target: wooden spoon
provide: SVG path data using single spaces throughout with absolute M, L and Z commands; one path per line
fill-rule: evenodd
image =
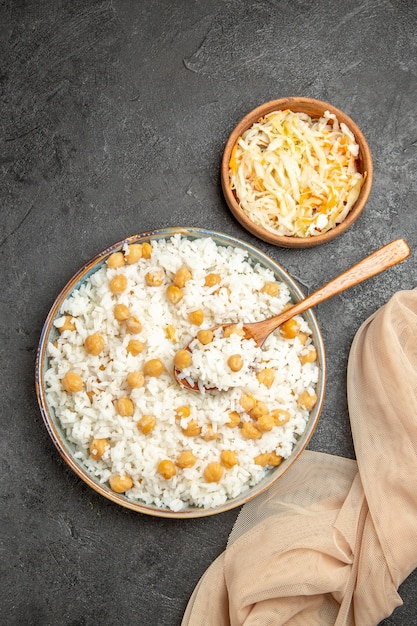
M 281 325 L 293 317 L 345 290 L 376 275 L 406 259 L 410 253 L 410 249 L 405 239 L 397 239 L 374 252 L 341 274 L 307 297 L 283 312 L 270 318 L 256 322 L 242 324 L 247 339 L 253 338 L 257 345 L 261 346 L 269 335 Z M 180 371 L 174 367 L 174 376 L 180 385 L 190 390 L 199 391 L 199 387 L 197 382 L 192 385 L 184 379 L 179 378 Z M 227 323 L 218 325 L 211 329 L 213 331 L 221 327 L 225 328 L 233 323 Z M 189 347 L 190 342 L 183 348 L 191 351 Z M 211 391 L 216 388 L 206 388 Z

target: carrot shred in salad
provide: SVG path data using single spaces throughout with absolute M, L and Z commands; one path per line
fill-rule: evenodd
M 299 237 L 315 236 L 326 232 L 343 221 L 358 198 L 365 176 L 358 172 L 356 165 L 359 149 L 352 132 L 344 123 L 339 123 L 335 115 L 327 111 L 318 119 L 312 119 L 307 114 L 286 110 L 272 112 L 255 123 L 240 136 L 232 150 L 229 166 L 230 183 L 243 210 L 253 222 L 276 234 Z

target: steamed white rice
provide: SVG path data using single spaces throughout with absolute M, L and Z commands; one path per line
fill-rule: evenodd
M 305 392 L 314 395 L 318 377 L 317 361 L 302 364 L 300 357 L 312 344 L 311 331 L 303 316 L 296 317 L 302 334 L 288 340 L 275 330 L 261 349 L 243 344 L 237 335 L 232 336 L 226 351 L 246 350 L 245 368 L 231 379 L 227 368 L 206 355 L 206 361 L 217 373 L 216 383 L 224 383 L 225 391 L 196 392 L 184 390 L 173 378 L 173 360 L 176 352 L 189 342 L 200 328 L 209 328 L 223 322 L 252 322 L 279 313 L 290 301 L 290 291 L 284 283 L 279 283 L 278 295 L 272 296 L 261 291 L 265 283 L 277 282 L 273 272 L 259 264 L 252 266 L 247 252 L 240 248 L 218 246 L 210 236 L 192 240 L 180 235 L 167 239 L 152 239 L 152 256 L 114 270 L 104 264 L 64 301 L 55 324 L 58 329 L 67 315 L 74 321 L 75 330 L 65 330 L 52 339 L 48 346 L 48 368 L 45 374 L 47 400 L 75 450 L 75 456 L 97 480 L 106 484 L 113 475 L 130 476 L 134 486 L 124 494 L 130 499 L 176 511 L 189 507 L 210 507 L 219 505 L 249 489 L 263 478 L 270 467 L 258 465 L 254 460 L 258 455 L 275 452 L 284 459 L 288 457 L 307 424 L 310 411 L 298 405 L 297 399 Z M 242 423 L 255 421 L 242 407 L 240 401 L 243 394 L 249 394 L 272 409 L 288 410 L 291 417 L 284 426 L 276 426 L 258 439 L 247 439 L 241 435 Z M 154 358 L 161 359 L 165 369 L 159 377 L 146 376 L 143 387 L 131 389 L 125 381 L 129 372 L 143 370 L 144 362 Z M 203 472 L 209 462 L 219 462 L 223 450 L 235 451 L 239 463 L 225 470 L 219 482 L 206 482 Z M 197 459 L 193 467 L 182 469 L 176 466 L 176 474 L 170 479 L 163 478 L 156 470 L 160 461 L 166 459 L 174 461 L 183 450 L 191 450 Z M 182 289 L 184 296 L 176 306 L 167 300 L 166 289 L 181 266 L 189 267 L 192 277 Z M 114 305 L 124 303 L 143 325 L 139 335 L 128 334 L 125 325 L 114 318 Z M 97 356 L 88 355 L 84 346 L 85 337 L 99 331 L 105 339 L 105 349 Z M 61 381 L 68 371 L 80 374 L 84 389 L 75 393 L 65 392 Z M 100 460 L 93 460 L 88 447 L 93 439 L 106 439 L 109 444 Z M 123 417 L 116 411 L 115 400 L 127 396 L 133 401 L 133 416 Z M 118 296 L 109 289 L 109 281 L 117 274 L 125 274 L 128 287 Z M 143 434 L 137 425 L 143 415 L 156 416 L 156 426 L 148 435 Z M 264 368 L 274 369 L 275 377 L 270 388 L 260 383 L 255 374 Z M 145 349 L 135 357 L 126 351 L 129 339 L 140 339 Z M 145 277 L 148 272 L 162 272 L 164 282 L 159 286 L 148 286 Z M 185 436 L 183 430 L 191 419 L 198 422 L 202 433 L 194 437 Z M 200 327 L 190 324 L 188 314 L 197 309 L 204 311 L 204 319 Z M 218 273 L 221 277 L 220 285 L 205 287 L 205 278 L 208 273 Z M 190 417 L 178 420 L 175 409 L 181 406 L 190 406 Z M 241 424 L 232 429 L 227 426 L 232 411 L 239 413 Z M 216 439 L 207 441 L 203 438 L 209 429 L 218 435 Z M 175 337 L 169 336 L 167 327 L 175 330 Z M 200 364 L 201 377 L 206 366 Z

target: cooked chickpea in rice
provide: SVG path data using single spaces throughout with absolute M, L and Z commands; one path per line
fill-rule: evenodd
M 279 287 L 278 283 L 274 282 L 266 282 L 262 288 L 261 287 L 261 292 L 273 297 L 277 296 L 279 291 Z
M 128 397 L 125 396 L 120 398 L 115 401 L 115 409 L 119 415 L 125 417 L 129 417 L 133 415 L 134 410 L 134 406 L 132 400 Z
M 296 316 L 271 335 L 261 349 L 246 337 L 240 321 L 262 319 L 292 306 L 288 287 L 277 280 L 271 270 L 258 264 L 254 267 L 245 251 L 217 244 L 210 237 L 192 240 L 176 235 L 170 238 L 131 243 L 109 255 L 101 267 L 64 301 L 56 321 L 56 332 L 48 347 L 49 368 L 45 377 L 49 403 L 61 425 L 76 447 L 76 458 L 114 492 L 129 499 L 178 511 L 190 507 L 212 507 L 223 503 L 253 486 L 287 458 L 304 430 L 317 400 L 318 362 L 311 331 L 303 316 Z M 214 381 L 221 391 L 187 391 L 173 379 L 174 365 L 184 378 Z M 224 333 L 211 330 L 221 321 L 230 324 Z
M 119 475 L 114 475 L 109 478 L 109 483 L 112 490 L 117 493 L 124 493 L 129 490 L 133 487 L 133 481 L 131 477 L 127 475 L 123 476 Z
M 123 274 L 117 274 L 110 280 L 109 285 L 110 290 L 115 294 L 119 294 L 123 292 L 127 287 L 127 279 L 125 275 Z
M 216 462 L 210 462 L 206 467 L 204 471 L 204 478 L 208 483 L 214 482 L 218 482 L 223 477 L 224 469 L 220 463 Z
M 175 463 L 180 469 L 191 468 L 195 464 L 197 459 L 191 450 L 183 450 L 178 456 Z
M 182 299 L 184 295 L 183 292 L 178 286 L 174 285 L 169 285 L 166 290 L 166 293 L 168 301 L 175 305 L 179 303 Z
M 175 414 L 177 419 L 188 418 L 191 414 L 191 410 L 189 406 L 185 405 L 183 406 L 177 407 L 175 410 Z
M 114 316 L 117 321 L 122 322 L 128 320 L 130 316 L 130 311 L 128 307 L 124 304 L 120 303 L 122 304 L 116 304 L 114 307 Z
M 139 371 L 132 371 L 134 372 L 129 372 L 126 379 L 128 385 L 132 388 L 138 388 L 143 387 L 145 380 L 145 378 L 143 372 Z
M 109 256 L 106 262 L 108 267 L 112 269 L 117 269 L 124 266 L 125 262 L 125 258 L 123 252 L 119 251 L 114 253 Z
M 126 351 L 131 354 L 131 355 L 136 356 L 143 352 L 143 351 L 145 347 L 143 343 L 139 340 L 133 339 L 128 342 L 128 343 L 126 347 Z
M 154 377 L 159 377 L 162 373 L 164 369 L 164 365 L 160 359 L 154 358 L 146 361 L 144 365 L 143 370 L 145 376 Z
M 133 244 L 129 245 L 126 253 L 125 254 L 125 262 L 130 265 L 138 262 L 142 256 L 142 245 L 140 244 Z
M 145 276 L 146 284 L 149 286 L 154 287 L 158 287 L 162 285 L 164 281 L 164 276 L 162 272 L 156 271 L 158 272 L 148 272 Z
M 233 450 L 223 450 L 221 453 L 221 462 L 223 466 L 229 469 L 238 464 L 238 458 L 237 453 Z
M 243 366 L 243 360 L 240 354 L 233 354 L 228 358 L 227 363 L 229 367 L 233 372 L 237 372 L 241 370 Z
M 82 390 L 84 385 L 82 379 L 80 375 L 74 372 L 68 371 L 62 379 L 62 386 L 68 393 L 78 392 Z
M 203 329 L 197 332 L 197 339 L 199 340 L 201 344 L 206 345 L 207 345 L 212 342 L 213 338 L 213 332 L 209 329 Z
M 188 314 L 188 318 L 192 325 L 193 324 L 199 326 L 203 323 L 204 317 L 204 313 L 201 309 L 197 309 L 197 310 L 192 311 Z
M 139 334 L 142 330 L 142 325 L 140 321 L 134 316 L 130 316 L 126 321 L 126 329 L 129 333 L 134 334 Z
M 94 439 L 89 446 L 89 450 L 92 457 L 96 460 L 102 459 L 104 453 L 109 446 L 109 441 L 105 437 L 100 439 Z
M 211 273 L 206 275 L 204 284 L 208 287 L 212 287 L 217 285 L 220 284 L 221 280 L 221 276 L 215 273 Z
M 98 332 L 97 332 L 87 336 L 84 343 L 85 348 L 88 353 L 95 356 L 99 355 L 103 350 L 105 345 L 105 341 L 103 336 Z
M 186 266 L 183 266 L 179 268 L 179 269 L 175 274 L 173 280 L 173 282 L 176 287 L 181 288 L 185 287 L 186 283 L 192 278 L 192 275 L 190 271 Z
M 185 427 L 182 427 L 182 431 L 185 436 L 190 437 L 195 437 L 201 434 L 202 430 L 201 426 L 197 421 L 192 419 L 187 423 Z
M 142 245 L 142 255 L 144 259 L 150 259 L 152 255 L 152 246 L 150 242 L 144 242 Z
M 181 370 L 187 367 L 191 364 L 191 354 L 188 350 L 184 349 L 181 350 L 175 354 L 173 362 L 174 362 L 174 365 L 177 369 Z
M 157 470 L 160 475 L 163 476 L 164 479 L 169 480 L 176 474 L 176 469 L 174 464 L 171 460 L 167 459 L 163 459 L 158 465 Z
M 156 417 L 152 415 L 144 415 L 139 421 L 137 425 L 140 430 L 143 434 L 147 435 L 155 428 L 156 424 Z
M 72 331 L 76 330 L 76 326 L 75 323 L 71 317 L 72 316 L 64 316 L 63 321 L 60 325 L 57 326 L 58 329 L 60 333 L 61 333 L 67 330 Z

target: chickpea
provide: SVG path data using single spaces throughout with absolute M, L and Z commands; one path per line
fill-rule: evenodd
M 205 280 L 205 286 L 210 287 L 220 284 L 221 280 L 221 278 L 219 274 L 215 273 L 210 273 L 206 275 Z
M 186 428 L 181 429 L 184 435 L 188 437 L 193 437 L 198 436 L 201 434 L 202 428 L 198 423 L 196 420 L 190 420 L 188 423 Z
M 167 459 L 165 459 L 160 461 L 157 467 L 157 472 L 167 480 L 171 479 L 172 477 L 176 475 L 176 469 L 174 464 L 171 460 Z
M 219 482 L 223 476 L 224 470 L 221 464 L 217 462 L 210 462 L 204 470 L 204 478 L 208 483 L 215 482 Z
M 142 330 L 142 325 L 138 318 L 134 316 L 130 316 L 126 321 L 126 328 L 129 333 L 134 334 L 139 334 Z
M 146 259 L 147 259 L 151 258 L 152 254 L 152 245 L 148 242 L 144 242 L 142 245 L 142 257 Z
M 230 324 L 224 328 L 224 330 L 223 334 L 225 338 L 229 338 L 232 334 L 236 334 L 241 337 L 245 337 L 245 332 L 243 328 L 241 328 L 236 324 Z
M 227 363 L 229 367 L 233 372 L 237 372 L 241 370 L 244 364 L 244 362 L 240 354 L 235 354 L 233 355 L 232 355 L 228 358 Z
M 261 438 L 262 434 L 258 428 L 251 422 L 244 422 L 241 429 L 241 433 L 244 438 L 249 439 L 257 439 Z
M 128 342 L 128 343 L 126 347 L 127 352 L 131 354 L 133 355 L 131 356 L 136 356 L 141 353 L 144 349 L 144 345 L 141 341 L 133 339 Z
M 109 256 L 106 262 L 107 266 L 112 269 L 116 269 L 121 267 L 124 266 L 125 262 L 124 254 L 121 252 L 115 252 Z
M 169 285 L 166 290 L 166 294 L 168 301 L 172 303 L 173 304 L 178 304 L 182 299 L 184 295 L 181 289 L 175 285 Z
M 100 439 L 95 439 L 90 443 L 89 450 L 91 457 L 96 460 L 100 460 L 102 458 L 105 451 L 109 446 L 109 441 L 105 438 L 98 438 Z
M 281 409 L 274 409 L 271 413 L 271 414 L 274 419 L 277 426 L 282 426 L 287 423 L 290 419 L 291 415 L 290 414 L 287 410 Z
M 127 320 L 130 316 L 130 311 L 126 304 L 116 304 L 114 308 L 114 316 L 117 321 L 122 322 Z
M 129 417 L 133 415 L 134 410 L 134 406 L 132 400 L 125 396 L 120 398 L 115 401 L 115 407 L 118 414 L 123 417 Z
M 197 333 L 197 338 L 200 342 L 203 345 L 207 345 L 212 342 L 213 338 L 213 333 L 211 330 L 207 329 L 208 330 L 199 330 Z
M 171 340 L 172 342 L 176 342 L 176 330 L 174 326 L 172 325 L 168 325 L 166 328 L 166 334 L 167 338 Z
M 243 394 L 240 399 L 240 404 L 245 411 L 249 411 L 255 407 L 256 403 L 256 399 L 250 394 Z
M 95 356 L 99 355 L 103 351 L 105 344 L 104 337 L 98 332 L 96 332 L 91 335 L 87 336 L 84 342 L 84 346 L 87 352 L 88 353 Z
M 189 468 L 193 466 L 196 462 L 196 458 L 194 454 L 189 450 L 185 450 L 180 453 L 175 462 L 176 465 L 181 469 Z
M 262 288 L 261 287 L 261 292 L 273 297 L 277 296 L 279 291 L 279 286 L 277 282 L 266 282 Z
M 110 280 L 109 287 L 113 294 L 119 294 L 126 290 L 127 284 L 127 279 L 125 275 L 123 274 L 117 274 Z
M 145 280 L 148 286 L 155 287 L 161 286 L 162 285 L 164 281 L 164 277 L 162 273 L 163 272 L 148 272 L 145 276 Z
M 233 411 L 229 413 L 229 422 L 226 423 L 226 427 L 233 428 L 239 425 L 241 419 L 239 413 L 235 411 Z
M 175 410 L 176 419 L 188 418 L 191 414 L 191 410 L 189 406 L 185 405 L 178 407 Z
M 317 360 L 317 355 L 316 350 L 314 347 L 310 347 L 309 349 L 302 352 L 299 357 L 301 364 L 303 365 L 307 363 L 312 363 Z
M 74 372 L 68 371 L 64 376 L 61 382 L 64 389 L 68 392 L 80 392 L 83 388 L 83 381 L 80 375 Z
M 256 420 L 260 418 L 261 416 L 266 415 L 269 411 L 268 406 L 262 401 L 257 401 L 254 407 L 248 411 L 249 414 L 251 418 Z
M 164 365 L 160 359 L 155 358 L 145 362 L 143 369 L 145 376 L 158 377 L 161 375 L 164 369 Z
M 279 455 L 278 455 L 276 451 L 273 451 L 269 456 L 268 461 L 268 465 L 275 467 L 280 465 L 283 459 L 283 457 Z
M 280 332 L 283 337 L 287 339 L 291 339 L 296 337 L 300 330 L 300 326 L 298 322 L 294 319 L 290 319 L 282 324 L 280 327 Z
M 226 468 L 229 469 L 238 464 L 238 458 L 236 452 L 235 452 L 231 450 L 223 450 L 221 453 L 220 457 L 222 465 Z
M 142 258 L 142 245 L 137 243 L 133 244 L 128 245 L 128 250 L 125 256 L 125 260 L 128 265 L 136 263 Z
M 109 478 L 109 483 L 112 490 L 117 493 L 123 493 L 132 488 L 133 486 L 133 481 L 131 477 L 127 475 L 123 476 L 119 475 L 114 475 Z
M 315 393 L 311 393 L 307 390 L 306 390 L 300 394 L 297 400 L 297 403 L 299 407 L 303 409 L 310 410 L 314 407 L 317 401 L 317 396 Z
M 266 414 L 259 417 L 256 422 L 257 427 L 263 432 L 267 432 L 272 430 L 273 429 L 275 425 L 275 421 L 273 416 L 269 414 Z
M 142 433 L 146 435 L 148 434 L 155 428 L 156 424 L 156 417 L 153 415 L 143 415 L 141 419 L 138 421 L 137 425 L 139 429 Z
M 62 325 L 58 327 L 58 332 L 62 333 L 67 330 L 72 331 L 76 330 L 76 326 L 74 322 L 72 317 L 68 315 L 64 316 L 64 322 Z
M 218 435 L 218 433 L 214 431 L 214 430 L 211 424 L 207 425 L 207 426 L 203 435 L 203 439 L 206 441 L 212 441 L 217 439 Z
M 263 467 L 264 467 L 268 464 L 269 456 L 270 456 L 269 453 L 261 453 L 255 457 L 254 458 L 254 463 Z
M 182 349 L 175 354 L 174 359 L 174 365 L 177 369 L 181 370 L 185 368 L 190 366 L 191 362 L 191 354 L 188 350 L 184 349 Z
M 191 323 L 195 325 L 200 326 L 204 320 L 204 312 L 200 309 L 198 309 L 193 311 L 188 314 L 188 318 Z
M 139 371 L 132 371 L 127 375 L 127 379 L 126 380 L 128 385 L 132 388 L 139 388 L 143 386 L 144 384 L 144 376 L 143 372 Z
M 264 368 L 263 370 L 259 371 L 256 375 L 256 377 L 260 384 L 262 384 L 268 388 L 270 388 L 275 378 L 275 373 L 273 369 L 269 368 Z
M 182 266 L 176 273 L 173 280 L 174 285 L 180 288 L 183 288 L 188 281 L 192 278 L 192 275 L 190 271 L 186 266 Z
M 308 334 L 302 331 L 298 334 L 298 339 L 300 342 L 300 343 L 304 345 L 306 342 L 308 338 Z

